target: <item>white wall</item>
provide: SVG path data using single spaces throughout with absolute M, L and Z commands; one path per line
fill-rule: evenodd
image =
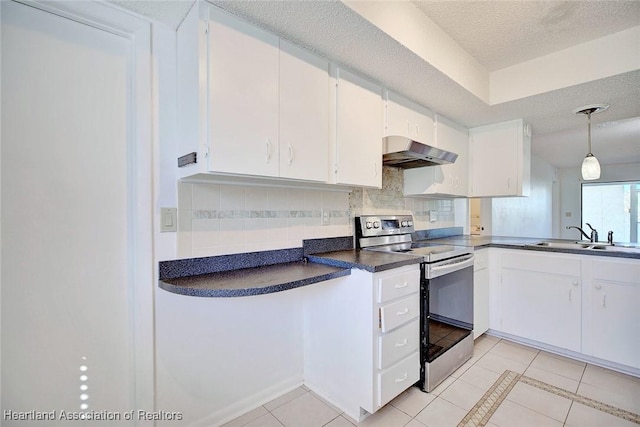
M 573 168 L 569 169 L 560 169 L 558 174 L 560 181 L 560 237 L 564 239 L 579 239 L 577 230 L 567 230 L 566 226 L 570 225 L 581 226 L 582 222 L 581 213 L 581 186 L 584 181 L 582 181 L 580 168 Z M 600 180 L 589 182 L 606 182 L 635 181 L 640 180 L 640 163 L 633 163 L 631 164 L 609 165 L 610 166 L 603 165 Z
M 553 237 L 553 189 L 556 172 L 553 166 L 536 156 L 531 155 L 531 191 L 529 197 L 493 198 L 492 205 L 491 235 L 499 236 L 536 237 L 543 238 Z
M 302 384 L 304 353 L 302 305 L 305 287 L 272 294 L 232 298 L 205 298 L 177 295 L 158 289 L 156 300 L 157 321 L 156 325 L 157 405 L 158 410 L 182 412 L 184 418 L 181 423 L 163 423 L 159 425 L 215 426 L 269 401 Z

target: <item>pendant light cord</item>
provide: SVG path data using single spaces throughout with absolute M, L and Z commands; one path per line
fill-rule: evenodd
M 592 112 L 590 111 L 587 112 L 588 122 L 588 154 L 592 155 L 591 140 L 591 116 Z

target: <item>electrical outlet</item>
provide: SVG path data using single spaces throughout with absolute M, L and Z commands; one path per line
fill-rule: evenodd
M 330 225 L 330 211 L 328 210 L 324 210 L 324 208 L 321 212 L 321 224 L 322 226 L 326 226 Z

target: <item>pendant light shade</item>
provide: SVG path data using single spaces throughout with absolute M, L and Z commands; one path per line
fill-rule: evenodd
M 582 164 L 581 170 L 582 178 L 585 180 L 595 180 L 600 178 L 601 172 L 600 164 L 597 158 L 592 154 L 591 145 L 591 114 L 598 113 L 607 109 L 609 105 L 605 104 L 597 104 L 579 108 L 573 113 L 587 115 L 588 119 L 588 152 Z
M 601 174 L 601 170 L 599 162 L 595 156 L 594 157 L 592 153 L 588 153 L 583 161 L 581 170 L 582 178 L 585 180 L 594 180 L 599 179 Z

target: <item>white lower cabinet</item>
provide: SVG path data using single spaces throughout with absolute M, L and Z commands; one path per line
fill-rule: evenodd
M 345 280 L 325 285 L 310 286 L 305 295 L 304 312 L 305 345 L 304 366 L 304 382 L 312 390 L 347 413 L 352 418 L 360 421 L 376 411 L 419 380 L 420 369 L 419 356 L 419 291 L 420 271 L 418 264 L 376 273 L 371 273 L 354 269 Z
M 640 324 L 640 260 L 620 260 L 598 257 L 586 268 L 586 294 L 584 312 L 584 338 L 583 353 L 591 356 L 640 369 L 640 334 L 637 329 Z
M 497 332 L 593 358 L 618 369 L 631 371 L 640 369 L 640 335 L 636 332 L 640 321 L 640 260 L 584 255 L 527 251 L 523 250 L 498 250 L 497 283 L 491 283 L 491 307 L 492 319 L 491 328 Z
M 504 332 L 574 351 L 581 351 L 581 289 L 580 285 L 581 263 L 579 259 L 557 255 L 507 253 L 502 256 L 502 272 L 501 276 L 503 305 L 502 310 L 502 328 Z

